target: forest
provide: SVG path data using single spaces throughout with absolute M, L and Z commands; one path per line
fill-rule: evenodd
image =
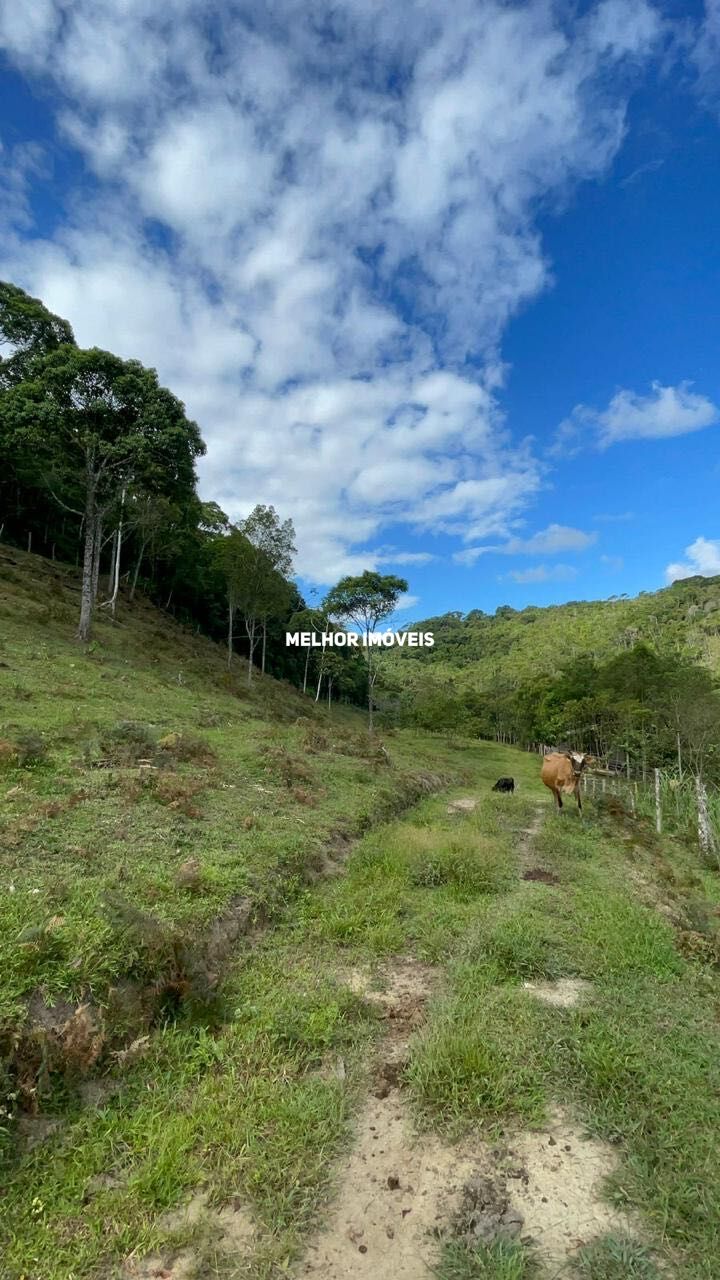
M 331 625 L 325 602 L 308 609 L 293 580 L 294 532 L 291 520 L 282 520 L 273 507 L 258 504 L 246 518 L 234 524 L 214 502 L 203 502 L 198 495 L 195 463 L 206 452 L 199 428 L 173 393 L 159 384 L 155 371 L 97 348 L 79 349 L 70 324 L 13 284 L 0 283 L 0 540 L 77 567 L 82 580 L 77 638 L 90 643 L 95 610 L 115 612 L 119 599 L 133 600 L 139 589 L 177 620 L 212 638 L 227 641 L 229 663 L 236 652 L 248 659 L 248 681 L 256 670 L 286 679 L 319 697 L 365 703 L 371 673 L 361 658 L 328 652 L 310 666 L 309 655 L 285 646 L 285 630 L 290 627 L 323 631 Z M 377 620 L 387 615 L 405 581 L 372 574 L 360 601 Z M 338 617 L 355 615 L 341 613 L 349 594 L 342 590 L 335 598 Z

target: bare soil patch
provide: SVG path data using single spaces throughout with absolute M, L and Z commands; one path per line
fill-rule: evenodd
M 405 956 L 378 971 L 379 987 L 368 972 L 356 969 L 339 977 L 376 1007 L 385 1021 L 386 1031 L 376 1056 L 372 1094 L 358 1120 L 354 1147 L 339 1174 L 339 1191 L 325 1226 L 311 1243 L 299 1273 L 320 1280 L 340 1280 L 365 1275 L 376 1280 L 419 1280 L 428 1276 L 437 1251 L 437 1236 L 459 1206 L 464 1182 L 473 1175 L 475 1159 L 431 1135 L 416 1136 L 407 1117 L 400 1090 L 410 1035 L 423 1022 L 427 1000 L 437 979 L 436 971 Z
M 466 812 L 471 812 L 476 809 L 478 802 L 477 798 L 473 797 L 462 797 L 448 804 L 447 811 L 450 814 Z
M 523 872 L 522 877 L 523 881 L 539 882 L 552 885 L 556 885 L 560 883 L 560 878 L 552 872 L 540 867 L 534 867 L 528 869 Z
M 213 1239 L 219 1252 L 236 1258 L 238 1254 L 247 1257 L 251 1253 L 255 1239 L 255 1226 L 248 1212 L 241 1205 L 231 1204 L 220 1210 L 208 1208 L 206 1194 L 198 1191 L 185 1205 L 162 1216 L 157 1225 L 168 1234 L 177 1233 L 189 1227 L 197 1228 L 205 1224 L 208 1237 Z M 167 1249 L 142 1257 L 131 1255 L 126 1261 L 122 1272 L 123 1280 L 195 1280 L 200 1259 L 198 1253 L 191 1245 L 180 1249 Z
M 524 1239 L 531 1237 L 541 1261 L 552 1273 L 581 1247 L 597 1236 L 611 1232 L 634 1233 L 634 1226 L 629 1217 L 601 1199 L 602 1184 L 617 1166 L 617 1156 L 613 1149 L 583 1132 L 561 1108 L 553 1110 L 549 1126 L 540 1132 L 525 1132 L 512 1140 L 507 1175 L 512 1185 L 511 1200 L 524 1218 Z
M 592 988 L 591 984 L 583 979 L 575 978 L 565 978 L 552 982 L 539 982 L 525 981 L 522 986 L 537 998 L 548 1004 L 563 1008 L 574 1007 Z

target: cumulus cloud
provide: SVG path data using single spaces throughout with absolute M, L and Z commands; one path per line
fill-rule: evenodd
M 720 575 L 720 539 L 710 539 L 700 536 L 685 549 L 686 562 L 670 563 L 666 568 L 666 577 L 669 582 L 698 575 L 703 576 L 711 576 Z
M 511 571 L 506 577 L 519 584 L 536 584 L 554 581 L 567 581 L 576 577 L 578 570 L 573 566 L 565 564 L 559 564 L 549 567 L 544 565 Z
M 477 546 L 455 553 L 454 558 L 458 563 L 472 564 L 481 556 L 488 553 L 508 555 L 551 555 L 569 551 L 584 551 L 597 540 L 597 534 L 554 523 L 526 539 L 514 537 L 501 544 Z
M 585 405 L 577 405 L 568 419 L 560 426 L 555 447 L 556 452 L 580 447 L 589 439 L 603 449 L 615 443 L 626 440 L 659 439 L 685 435 L 716 424 L 720 419 L 720 411 L 708 397 L 691 391 L 691 382 L 682 382 L 676 387 L 663 385 L 654 380 L 650 392 L 644 395 L 625 389 L 617 391 L 603 412 Z
M 69 193 L 58 228 L 24 235 L 27 204 L 20 190 L 0 246 L 0 270 L 69 318 L 81 343 L 103 345 L 151 364 L 184 400 L 209 442 L 200 486 L 235 518 L 258 501 L 273 502 L 296 522 L 302 575 L 320 582 L 379 562 L 382 531 L 401 523 L 411 534 L 431 526 L 467 542 L 505 536 L 539 487 L 540 468 L 526 446 L 513 444 L 494 398 L 504 375 L 499 346 L 507 321 L 550 282 L 550 270 L 534 219 L 538 206 L 561 202 L 576 183 L 603 175 L 622 142 L 631 73 L 655 49 L 662 23 L 646 1 L 603 0 L 587 14 L 563 17 L 540 0 L 515 8 L 489 0 L 408 0 L 402 7 L 371 0 L 268 0 L 267 4 L 137 0 L 41 0 L 2 9 L 0 37 L 11 63 L 54 89 L 58 127 L 94 179 Z

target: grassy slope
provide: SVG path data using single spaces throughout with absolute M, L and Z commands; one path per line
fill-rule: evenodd
M 2 1277 L 60 1280 L 109 1277 L 120 1258 L 193 1235 L 199 1275 L 245 1275 L 241 1260 L 224 1261 L 211 1215 L 183 1228 L 162 1215 L 202 1186 L 213 1205 L 240 1197 L 260 1226 L 263 1240 L 247 1275 L 275 1277 L 295 1255 L 332 1187 L 334 1161 L 351 1136 L 353 1115 L 366 1086 L 367 1052 L 381 1031 L 372 1010 L 338 980 L 348 966 L 408 952 L 445 968 L 446 983 L 413 1047 L 406 1080 L 419 1125 L 451 1132 L 540 1123 L 552 1098 L 572 1104 L 593 1131 L 616 1144 L 623 1160 L 613 1194 L 645 1215 L 648 1249 L 602 1240 L 578 1262 L 577 1276 L 599 1280 L 654 1276 L 649 1250 L 656 1250 L 678 1280 L 712 1280 L 719 1252 L 717 987 L 710 967 L 718 880 L 675 842 L 659 842 L 644 828 L 591 814 L 583 826 L 571 811 L 557 818 L 539 784 L 535 758 L 500 748 L 398 735 L 386 740 L 395 765 L 370 767 L 358 756 L 304 753 L 328 731 L 354 750 L 365 749 L 354 716 L 333 727 L 292 723 L 308 704 L 269 682 L 249 700 L 227 686 L 220 655 L 142 608 L 125 630 L 102 626 L 95 651 L 85 660 L 66 637 L 67 618 L 31 583 L 14 582 L 3 594 L 3 737 L 39 727 L 48 738 L 48 762 L 2 775 L 6 820 L 3 856 L 2 935 L 9 959 L 5 1017 L 39 978 L 53 991 L 103 990 L 131 962 L 147 974 L 152 955 L 130 956 L 102 912 L 101 890 L 113 883 L 145 910 L 189 933 L 204 926 L 234 892 L 247 892 L 273 916 L 273 925 L 252 950 L 237 947 L 213 1018 L 186 1007 L 155 1028 L 141 1057 L 106 1062 L 108 1093 L 100 1106 L 85 1106 L 69 1078 L 42 1105 L 61 1124 L 48 1143 L 12 1161 L 0 1212 L 8 1241 Z M 84 763 L 104 729 L 130 717 L 154 725 L 156 733 L 200 734 L 217 754 L 213 763 L 166 761 L 160 773 L 176 786 L 202 775 L 205 790 L 190 797 L 190 817 L 138 784 L 139 766 L 97 770 Z M 430 768 L 481 797 L 475 813 L 447 815 L 447 797 L 425 798 L 409 813 L 368 830 L 349 857 L 345 874 L 304 887 L 301 873 L 340 825 L 357 828 L 408 796 L 408 768 Z M 443 1280 L 518 1280 L 531 1274 L 532 1258 L 516 1246 L 472 1251 L 450 1246 L 443 1261 Z M 522 990 L 523 978 L 588 977 L 594 993 L 583 1009 L 547 1009 Z M 532 857 L 561 877 L 557 888 L 519 880 L 519 843 L 539 804 L 544 808 Z M 177 888 L 173 874 L 191 852 L 205 871 L 196 891 Z M 60 918 L 41 943 L 18 946 L 18 929 Z M 501 773 L 513 773 L 521 788 L 515 797 L 491 795 L 488 784 Z M 344 1081 L 318 1069 L 340 1052 L 348 1067 Z M 290 788 L 278 775 L 303 765 L 312 773 Z M 70 807 L 53 808 L 76 789 L 88 793 Z M 660 901 L 679 927 L 655 908 Z
M 417 624 L 418 629 L 435 631 L 435 649 L 399 650 L 391 655 L 392 674 L 405 682 L 419 681 L 426 670 L 438 677 L 452 677 L 454 687 L 485 689 L 506 681 L 513 684 L 527 677 L 554 672 L 559 654 L 563 663 L 574 656 L 589 654 L 602 661 L 633 640 L 644 640 L 656 646 L 687 651 L 720 673 L 720 578 L 684 580 L 655 593 L 644 593 L 635 598 L 613 597 L 603 601 L 575 602 L 545 608 L 531 607 L 506 615 L 484 616 L 470 620 L 449 615 Z
M 84 656 L 72 639 L 76 595 L 73 577 L 14 551 L 15 567 L 0 563 L 0 663 L 0 736 L 7 754 L 30 735 L 40 735 L 47 758 L 19 770 L 6 759 L 3 775 L 3 929 L 0 938 L 0 968 L 4 974 L 0 1019 L 11 1017 L 40 980 L 52 996 L 80 997 L 88 984 L 106 986 L 127 969 L 127 934 L 102 906 L 106 889 L 192 938 L 236 895 L 249 895 L 259 912 L 290 896 L 308 866 L 334 838 L 353 833 L 399 803 L 412 787 L 412 773 L 445 764 L 434 747 L 400 735 L 394 740 L 392 766 L 368 744 L 361 716 L 334 711 L 331 726 L 310 699 L 272 680 L 258 681 L 248 694 L 243 666 L 230 678 L 219 648 L 180 629 L 146 604 L 122 611 L 117 626 L 101 617 L 90 653 Z M 177 883 L 177 873 L 190 857 L 200 861 L 202 882 L 196 893 Z M 45 930 L 34 946 L 17 949 L 20 932 Z

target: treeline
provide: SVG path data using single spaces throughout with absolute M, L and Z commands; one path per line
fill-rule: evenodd
M 522 746 L 535 742 L 560 743 L 595 754 L 619 768 L 629 767 L 634 775 L 642 775 L 652 767 L 663 767 L 705 778 L 720 785 L 720 693 L 709 669 L 677 653 L 660 653 L 642 641 L 602 662 L 585 655 L 560 664 L 554 673 L 496 682 L 491 689 L 459 688 L 451 674 L 434 674 L 431 658 L 426 677 L 406 688 L 388 686 L 386 694 L 401 721 L 428 729 L 494 738 Z
M 291 681 L 319 697 L 366 701 L 368 674 L 361 659 L 339 653 L 324 656 L 285 647 L 285 629 L 329 625 L 323 610 L 309 610 L 292 579 L 295 549 L 292 522 L 281 520 L 274 508 L 258 505 L 247 518 L 234 524 L 216 504 L 201 501 L 197 491 L 196 460 L 206 452 L 197 424 L 188 418 L 183 404 L 159 382 L 155 371 L 97 348 L 78 348 L 70 324 L 13 284 L 0 282 L 0 540 L 76 566 L 83 581 L 77 631 L 80 642 L 89 642 L 98 608 L 114 615 L 119 603 L 132 600 L 139 589 L 178 619 L 227 644 L 229 662 L 237 652 L 248 659 L 248 680 L 256 669 Z

